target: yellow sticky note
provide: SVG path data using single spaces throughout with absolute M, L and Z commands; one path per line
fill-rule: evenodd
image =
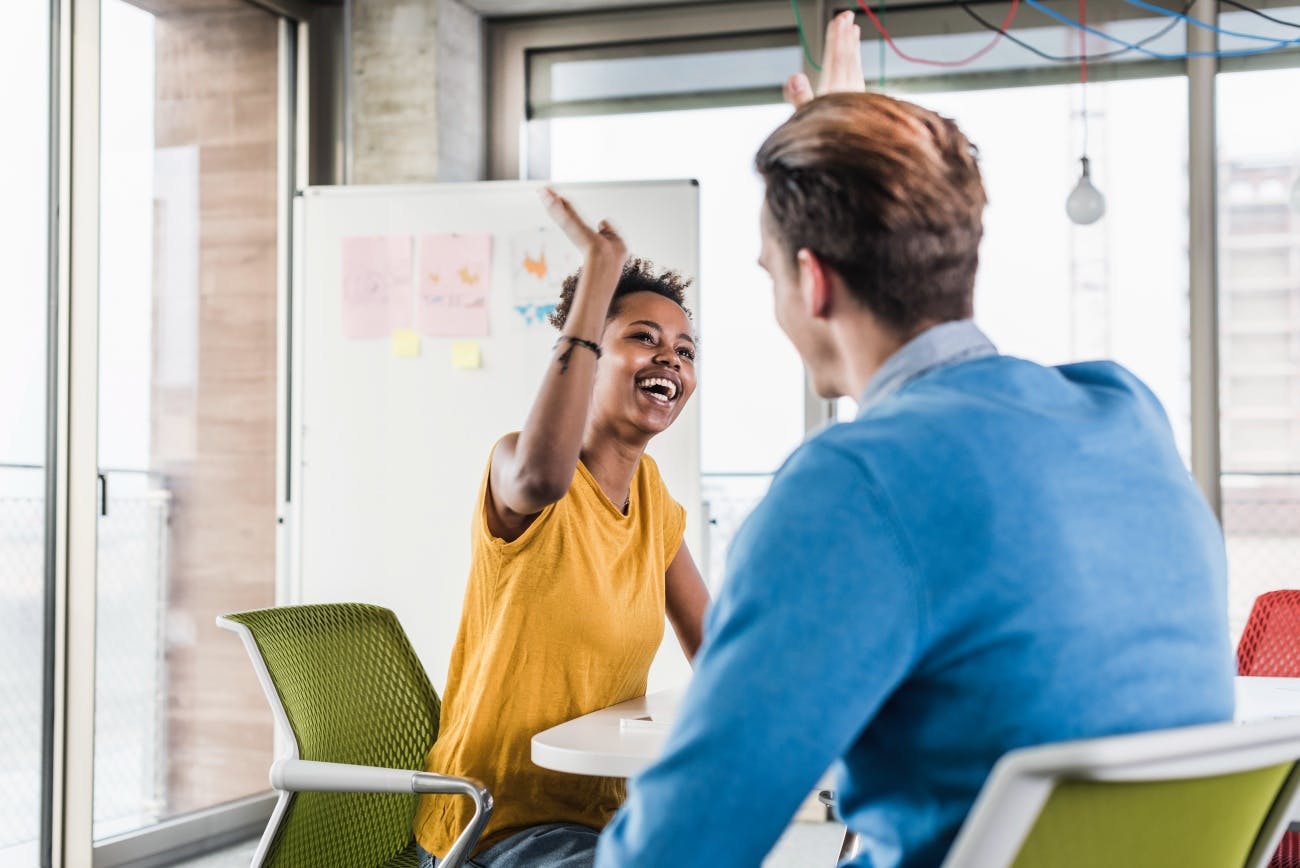
M 401 358 L 414 358 L 420 356 L 420 337 L 413 329 L 397 329 L 392 332 L 392 349 L 395 356 Z
M 481 353 L 479 341 L 457 341 L 452 343 L 452 359 L 453 367 L 459 369 L 481 369 Z

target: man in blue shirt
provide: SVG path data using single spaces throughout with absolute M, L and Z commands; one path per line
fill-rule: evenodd
M 908 868 L 940 864 L 995 760 L 1025 745 L 1229 719 L 1232 712 L 1232 664 L 1226 623 L 1225 554 L 1218 524 L 1180 460 L 1163 409 L 1148 388 L 1122 367 L 1105 361 L 1050 368 L 1000 354 L 970 320 L 984 194 L 973 147 L 950 120 L 878 94 L 839 92 L 808 100 L 760 149 L 756 167 L 766 183 L 760 261 L 772 277 L 777 319 L 802 356 L 819 395 L 859 397 L 859 416 L 815 435 L 790 457 L 730 548 L 726 580 L 709 613 L 695 672 L 662 758 L 630 784 L 628 801 L 599 841 L 597 866 L 757 866 L 826 768 L 834 764 L 839 813 L 865 845 L 853 865 Z M 851 19 L 833 22 L 829 41 L 858 47 Z

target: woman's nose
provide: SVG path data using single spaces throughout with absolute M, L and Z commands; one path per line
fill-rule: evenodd
M 679 369 L 681 368 L 681 361 L 673 347 L 661 348 L 656 354 L 654 358 L 655 363 Z

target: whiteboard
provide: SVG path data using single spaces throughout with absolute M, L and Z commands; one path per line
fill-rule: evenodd
M 393 608 L 405 627 L 437 690 L 442 691 L 456 634 L 468 573 L 473 509 L 491 447 L 503 434 L 521 428 L 547 365 L 557 332 L 516 308 L 517 240 L 550 225 L 537 194 L 538 182 L 487 182 L 416 186 L 306 188 L 296 199 L 291 316 L 288 504 L 283 504 L 286 576 L 282 588 L 285 603 L 361 601 Z M 488 336 L 479 338 L 481 368 L 453 368 L 453 338 L 421 336 L 417 357 L 397 357 L 392 338 L 346 338 L 343 295 L 345 239 L 381 236 L 419 238 L 430 233 L 492 233 L 491 266 L 487 307 Z M 692 181 L 557 185 L 591 223 L 606 217 L 622 232 L 632 254 L 698 279 L 698 185 Z M 672 494 L 688 510 L 686 540 L 698 560 L 702 554 L 698 393 L 671 428 L 649 445 Z M 651 690 L 685 681 L 690 670 L 669 628 L 651 673 Z M 692 285 L 688 306 L 698 313 L 698 285 Z M 419 252 L 413 255 L 418 286 Z

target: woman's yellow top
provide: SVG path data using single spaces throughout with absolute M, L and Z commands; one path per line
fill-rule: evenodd
M 531 763 L 531 736 L 567 720 L 645 694 L 649 667 L 662 639 L 665 626 L 665 571 L 681 545 L 686 513 L 669 495 L 653 459 L 643 455 L 633 477 L 627 515 L 608 498 L 581 462 L 565 497 L 544 509 L 520 537 L 509 543 L 492 535 L 486 521 L 487 474 L 480 489 L 472 537 L 472 562 L 456 644 L 451 657 L 437 740 L 426 760 L 427 771 L 478 778 L 493 794 L 495 808 L 478 850 L 531 825 L 568 821 L 600 829 L 610 820 L 625 796 L 624 781 L 549 771 Z M 472 804 L 462 796 L 422 796 L 414 822 L 418 842 L 429 853 L 443 856 L 472 816 Z

